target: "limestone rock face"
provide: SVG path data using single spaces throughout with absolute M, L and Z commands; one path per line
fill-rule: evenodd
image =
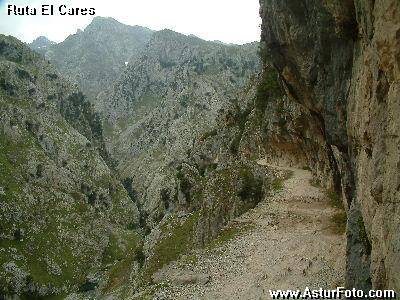
M 212 131 L 217 122 L 219 111 L 234 104 L 236 93 L 258 72 L 259 62 L 257 54 L 257 43 L 240 46 L 228 45 L 205 41 L 193 36 L 186 36 L 167 29 L 155 33 L 140 56 L 128 66 L 126 70 L 110 89 L 100 94 L 96 102 L 96 109 L 103 117 L 108 149 L 118 164 L 118 170 L 123 178 L 132 178 L 134 188 L 145 215 L 150 215 L 149 222 L 155 225 L 157 217 L 163 211 L 162 190 L 171 190 L 171 196 L 176 191 L 175 167 L 187 156 L 187 152 L 199 138 L 208 131 Z
M 311 166 L 325 164 L 329 170 L 325 174 L 325 180 L 330 181 L 335 189 L 341 192 L 348 211 L 348 262 L 347 283 L 349 287 L 370 288 L 400 288 L 399 213 L 399 138 L 397 132 L 400 128 L 399 120 L 395 117 L 399 112 L 399 57 L 400 3 L 395 0 L 371 1 L 322 1 L 318 0 L 292 1 L 261 0 L 262 42 L 265 60 L 270 62 L 279 73 L 280 80 L 290 101 L 300 104 L 301 110 L 305 110 L 307 123 L 319 130 L 319 152 L 324 154 L 320 156 L 306 155 Z M 302 147 L 307 154 L 309 149 Z
M 140 246 L 140 237 L 134 229 L 140 220 L 137 208 L 120 182 L 116 180 L 101 154 L 104 149 L 101 124 L 92 107 L 76 87 L 65 81 L 55 69 L 39 55 L 14 38 L 0 35 L 0 253 L 0 298 L 17 294 L 28 299 L 45 297 L 51 295 L 65 295 L 85 286 L 89 277 L 104 269 L 105 265 L 115 263 L 114 251 L 122 244 Z M 115 235 L 119 242 L 115 245 Z M 100 282 L 91 282 L 96 286 Z
M 400 139 L 398 133 L 400 129 L 400 121 L 398 117 L 400 110 L 400 3 L 396 1 L 380 1 L 373 4 L 368 1 L 356 1 L 356 15 L 359 28 L 359 39 L 357 55 L 354 60 L 351 86 L 348 102 L 348 120 L 347 125 L 350 144 L 349 151 L 353 158 L 354 172 L 356 176 L 356 193 L 355 200 L 359 205 L 364 221 L 368 241 L 371 243 L 371 279 L 374 287 L 390 287 L 400 290 L 400 216 L 399 212 L 400 202 L 399 168 L 400 164 Z
M 50 60 L 64 76 L 73 82 L 78 84 L 82 90 L 91 100 L 95 98 L 99 92 L 113 83 L 114 81 L 126 67 L 126 63 L 129 63 L 134 56 L 143 49 L 145 45 L 149 40 L 152 34 L 152 30 L 138 26 L 129 26 L 121 23 L 111 18 L 95 17 L 92 22 L 84 30 L 80 30 L 75 34 L 71 35 L 64 41 L 55 45 L 47 46 L 45 53 L 46 58 Z M 43 53 L 43 48 L 39 48 L 39 52 Z

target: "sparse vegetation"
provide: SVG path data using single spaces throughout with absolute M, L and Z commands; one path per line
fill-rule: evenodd
M 334 191 L 329 189 L 326 193 L 326 194 L 330 201 L 330 205 L 338 210 L 335 213 L 331 218 L 331 220 L 334 225 L 333 231 L 338 234 L 342 234 L 346 231 L 347 217 L 346 211 L 345 211 L 341 197 Z
M 187 252 L 192 249 L 194 245 L 193 240 L 193 235 L 194 227 L 199 217 L 199 213 L 194 213 L 181 223 L 179 219 L 172 218 L 169 222 L 162 227 L 163 236 L 157 243 L 154 248 L 153 254 L 151 255 L 146 263 L 142 272 L 142 278 L 145 283 L 151 283 L 153 274 L 165 265 L 173 261 L 178 259 L 180 255 Z
M 191 265 L 192 266 L 197 264 L 198 260 L 198 258 L 196 254 L 187 254 L 189 255 L 184 255 L 178 262 L 178 263 L 180 266 L 184 266 Z
M 258 111 L 263 112 L 265 109 L 268 102 L 269 97 L 274 97 L 282 95 L 282 91 L 278 81 L 278 74 L 274 68 L 268 68 L 263 71 L 260 83 L 259 83 L 255 100 L 255 106 Z
M 320 182 L 316 179 L 310 179 L 309 184 L 310 182 L 310 185 L 316 188 L 321 188 L 321 186 Z
M 106 265 L 111 265 L 109 272 L 109 281 L 103 291 L 109 292 L 119 287 L 128 281 L 133 263 L 136 261 L 142 264 L 144 259 L 142 249 L 142 244 L 141 237 L 133 231 L 114 232 L 110 237 L 108 246 L 103 254 L 103 263 Z
M 250 109 L 246 109 L 242 111 L 237 107 L 237 112 L 234 118 L 235 120 L 235 124 L 239 127 L 239 131 L 233 138 L 230 142 L 229 148 L 231 153 L 236 155 L 238 153 L 241 141 L 248 117 L 250 115 L 251 111 Z
M 206 245 L 205 244 L 205 248 L 209 249 L 213 249 L 235 238 L 241 234 L 242 234 L 254 228 L 254 225 L 250 223 L 241 224 L 235 223 L 233 223 L 228 226 L 222 229 L 221 230 L 218 236 L 212 240 Z

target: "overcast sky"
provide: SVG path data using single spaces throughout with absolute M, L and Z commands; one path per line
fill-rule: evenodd
M 0 33 L 12 35 L 26 42 L 30 42 L 38 36 L 43 35 L 56 42 L 61 42 L 69 35 L 76 32 L 78 28 L 83 30 L 91 21 L 94 16 L 8 16 L 6 7 L 10 4 L 40 8 L 42 4 L 53 4 L 57 7 L 62 4 L 72 7 L 95 7 L 97 16 L 112 17 L 125 24 L 145 26 L 155 30 L 167 28 L 185 34 L 192 34 L 207 40 L 218 40 L 228 43 L 241 44 L 254 41 L 258 41 L 260 37 L 259 0 L 114 0 L 110 1 L 92 0 L 0 0 Z

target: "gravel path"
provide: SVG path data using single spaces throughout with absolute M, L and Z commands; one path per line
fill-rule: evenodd
M 284 168 L 293 171 L 293 176 L 284 182 L 284 189 L 268 197 L 254 209 L 235 220 L 236 223 L 253 223 L 252 228 L 219 247 L 211 250 L 202 250 L 197 253 L 197 262 L 192 264 L 173 263 L 161 271 L 160 277 L 168 281 L 168 285 L 157 293 L 155 299 L 270 299 L 269 289 L 303 289 L 307 286 L 311 288 L 333 288 L 343 286 L 345 262 L 345 237 L 334 233 L 333 225 L 330 220 L 336 209 L 329 207 L 329 202 L 322 190 L 310 185 L 311 173 L 305 170 Z M 259 164 L 266 165 L 261 160 Z

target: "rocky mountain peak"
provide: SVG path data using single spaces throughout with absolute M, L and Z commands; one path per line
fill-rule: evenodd
M 42 36 L 40 36 L 38 37 L 30 43 L 31 46 L 38 47 L 45 47 L 51 45 L 56 43 L 52 41 L 47 38 L 48 37 Z
M 49 40 L 47 37 L 43 36 L 39 36 L 39 37 L 35 39 L 32 43 L 29 44 L 29 47 L 33 50 L 41 54 L 45 54 L 52 45 L 57 44 L 54 42 Z
M 138 33 L 150 32 L 153 31 L 145 27 L 135 25 L 135 26 L 128 25 L 121 23 L 113 18 L 107 17 L 96 16 L 89 25 L 85 28 L 84 32 L 91 34 L 95 33 L 99 34 L 103 34 L 113 32 L 120 34 L 125 31 L 130 30 L 132 34 Z

